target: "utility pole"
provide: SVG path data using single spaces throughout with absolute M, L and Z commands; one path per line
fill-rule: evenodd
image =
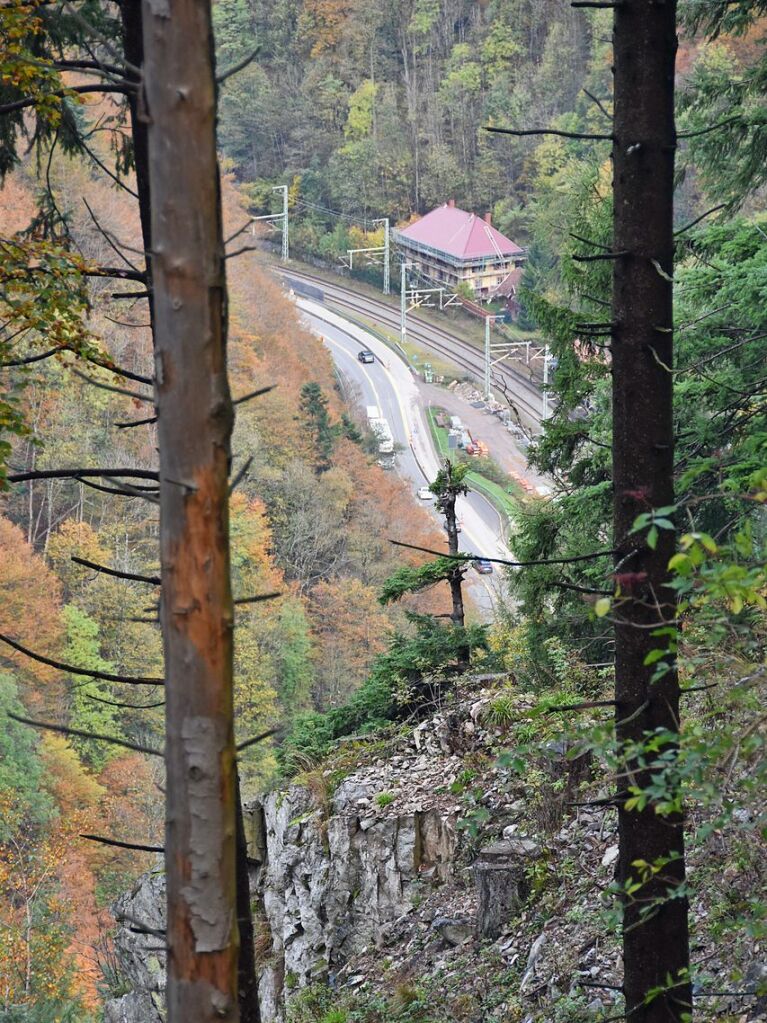
M 283 263 L 289 261 L 289 237 L 288 214 L 288 185 L 273 186 L 273 191 L 281 191 L 283 198 L 283 212 L 279 216 L 282 222 L 282 238 L 281 259 Z
M 484 396 L 485 400 L 489 400 L 491 393 L 491 373 L 493 364 L 492 359 L 491 332 L 491 323 L 499 319 L 503 320 L 503 316 L 499 316 L 488 314 L 485 318 L 484 359 Z M 501 346 L 496 345 L 496 350 Z
M 409 262 L 401 262 L 401 282 L 400 305 L 400 322 L 401 343 L 405 345 L 407 337 L 407 269 L 413 265 Z
M 491 361 L 490 348 L 490 317 L 486 315 L 485 320 L 484 349 L 484 396 L 485 400 L 489 399 L 490 394 Z
M 543 363 L 543 380 L 542 403 L 542 421 L 548 419 L 550 414 L 548 385 L 549 381 L 549 368 L 551 359 L 550 346 L 546 344 Z
M 373 220 L 374 225 L 382 223 L 384 227 L 383 266 L 383 292 L 386 296 L 390 294 L 390 221 L 388 217 Z

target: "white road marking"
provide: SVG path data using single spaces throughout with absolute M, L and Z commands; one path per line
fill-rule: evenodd
M 393 393 L 396 398 L 402 420 L 402 424 L 407 435 L 411 435 L 413 431 L 409 422 L 403 401 L 396 386 L 396 381 L 389 370 L 381 362 L 382 370 L 387 375 Z M 358 362 L 355 356 L 340 342 L 324 334 L 319 334 L 323 341 L 338 349 L 351 360 Z M 359 362 L 358 370 L 364 374 L 376 399 L 379 409 L 383 409 L 383 404 L 373 379 L 363 364 Z M 468 525 L 462 525 L 462 531 L 469 539 L 478 553 L 482 546 Z M 460 502 L 466 505 L 468 509 L 473 510 L 468 502 Z M 486 580 L 478 580 L 484 585 Z

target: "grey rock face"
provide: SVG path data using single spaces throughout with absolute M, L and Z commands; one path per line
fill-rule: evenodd
M 164 994 L 154 995 L 141 991 L 134 991 L 105 1004 L 104 1023 L 162 1023 L 165 1017 L 162 1007 L 164 1000 Z
M 471 917 L 437 917 L 431 922 L 432 929 L 437 930 L 448 943 L 454 946 L 458 946 L 469 940 L 474 934 L 476 930 L 476 923 Z
M 162 873 L 151 873 L 143 876 L 131 892 L 119 897 L 112 910 L 119 928 L 115 936 L 115 952 L 121 967 L 125 983 L 131 990 L 126 994 L 107 1003 L 105 1009 L 105 1023 L 164 1023 L 165 953 L 161 948 L 165 941 L 161 935 L 141 932 L 145 930 L 163 932 L 165 928 L 165 879 Z
M 281 988 L 288 977 L 292 989 L 336 974 L 349 958 L 369 947 L 383 948 L 392 924 L 412 910 L 420 875 L 431 870 L 443 881 L 449 874 L 456 841 L 453 824 L 432 810 L 379 819 L 359 816 L 358 805 L 364 797 L 357 778 L 342 782 L 332 800 L 332 815 L 326 819 L 314 809 L 309 792 L 296 786 L 285 793 L 271 793 L 263 802 L 267 855 L 257 886 L 272 938 L 275 963 L 262 977 L 262 1002 L 267 988 L 271 993 L 268 999 L 272 1011 L 279 1008 Z
M 268 930 L 273 949 L 258 983 L 263 1020 L 275 1023 L 282 1019 L 286 993 L 322 979 L 332 979 L 350 958 L 368 948 L 382 948 L 390 938 L 393 927 L 412 911 L 423 880 L 446 881 L 451 874 L 457 841 L 453 818 L 433 809 L 408 811 L 398 815 L 377 816 L 375 809 L 362 807 L 370 795 L 360 778 L 351 777 L 338 787 L 328 808 L 317 808 L 309 790 L 298 786 L 269 794 L 247 809 L 245 824 L 252 872 L 251 885 L 262 930 Z M 161 931 L 164 927 L 165 884 L 162 875 L 147 875 L 113 908 L 119 927 L 115 947 L 130 993 L 108 1003 L 105 1023 L 161 1023 L 165 975 L 164 954 L 157 951 L 163 940 L 151 934 L 136 933 L 135 926 Z

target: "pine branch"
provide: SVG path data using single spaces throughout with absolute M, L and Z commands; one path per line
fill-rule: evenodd
M 93 70 L 123 78 L 127 69 L 123 66 L 119 66 L 96 60 L 71 60 L 57 59 L 52 62 L 52 66 L 57 70 L 83 70 L 81 71 Z M 44 67 L 50 66 L 42 62 L 34 62 Z
M 119 912 L 115 919 L 129 924 L 128 930 L 133 933 L 150 935 L 165 940 L 167 935 L 166 929 L 162 928 L 153 928 L 147 925 L 137 918 L 125 912 Z
M 686 232 L 696 225 L 704 219 L 726 208 L 726 204 L 719 204 L 699 216 L 681 228 L 674 232 L 674 238 Z
M 4 643 L 33 660 L 67 673 L 114 682 L 147 685 L 164 685 L 164 678 L 135 677 L 100 671 L 94 669 L 90 670 L 66 664 L 34 652 L 3 634 L 0 634 L 0 642 Z
M 138 752 L 159 757 L 164 757 L 162 751 L 115 737 L 60 725 L 53 723 L 34 720 L 8 711 L 7 716 L 18 722 L 43 730 L 91 740 L 105 742 Z
M 152 396 L 111 385 L 95 380 L 74 367 L 71 368 L 72 373 L 86 382 L 98 388 L 115 393 L 121 394 L 142 402 L 154 404 L 154 397 Z
M 236 606 L 262 602 L 280 598 L 283 594 L 278 591 L 255 595 L 247 597 L 235 599 L 233 602 Z
M 139 283 L 147 283 L 147 276 L 145 272 L 140 270 L 110 267 L 105 267 L 97 267 L 80 271 L 83 276 L 87 277 L 102 278 L 106 278 L 135 281 Z
M 152 585 L 161 585 L 161 580 L 159 576 L 148 576 L 116 570 L 74 555 L 70 558 L 75 563 L 94 570 L 103 574 L 122 579 L 140 582 Z
M 83 195 L 82 200 L 96 228 L 117 255 L 127 263 L 135 272 L 140 272 L 138 267 L 121 251 L 121 249 L 110 235 L 101 225 L 86 198 Z M 144 275 L 144 280 L 146 283 L 146 275 Z
M 232 481 L 229 487 L 229 493 L 232 494 L 238 485 L 246 475 L 253 461 L 253 456 L 249 456 Z
M 84 693 L 82 694 L 87 699 L 107 705 L 123 709 L 154 709 L 165 705 L 164 700 L 147 704 L 135 704 L 128 702 L 111 700 L 91 694 Z
M 109 469 L 84 467 L 84 468 L 40 470 L 11 474 L 7 477 L 10 482 L 22 482 L 30 480 L 53 479 L 79 479 L 83 477 L 103 477 L 110 478 L 123 477 L 139 479 L 148 479 L 157 482 L 159 478 L 157 471 L 126 468 L 119 468 Z
M 576 584 L 564 581 L 556 581 L 550 584 L 558 588 L 591 595 L 613 596 L 612 590 L 594 588 L 581 586 Z
M 574 254 L 571 258 L 576 262 L 593 262 L 605 260 L 612 260 L 622 258 L 631 254 L 626 250 L 617 252 L 607 252 L 596 254 Z
M 150 493 L 146 492 L 147 488 L 130 488 L 126 485 L 113 487 L 104 486 L 86 478 L 80 478 L 79 482 L 83 485 L 97 491 L 112 495 L 123 496 L 131 498 L 140 497 L 153 503 L 158 503 L 157 498 L 153 495 L 159 492 L 155 490 Z
M 58 347 L 41 354 L 20 359 L 7 361 L 0 364 L 0 369 L 8 368 L 32 364 L 49 358 L 68 349 L 62 347 Z
M 119 493 L 125 496 L 141 498 L 151 503 L 159 505 L 159 496 L 157 491 L 147 492 L 149 488 L 137 488 L 125 483 L 121 483 L 113 477 L 106 477 L 109 481 L 117 484 L 118 488 L 114 493 Z
M 485 561 L 493 563 L 506 565 L 512 567 L 532 567 L 546 565 L 567 564 L 591 560 L 601 557 L 613 556 L 617 552 L 611 549 L 573 557 L 553 559 L 543 559 L 523 562 L 489 557 L 478 554 L 465 554 L 452 555 L 436 551 L 432 549 L 395 540 L 389 538 L 389 542 L 393 545 L 434 555 L 438 557 L 448 558 L 460 561 L 470 561 L 480 558 Z
M 603 115 L 612 122 L 614 116 L 606 109 L 601 100 L 588 90 L 584 88 L 583 91 L 586 96 L 593 101 Z
M 277 385 L 270 385 L 248 393 L 247 393 L 239 398 L 233 400 L 233 405 L 238 405 L 265 394 L 275 389 Z
M 236 746 L 237 752 L 240 752 L 251 746 L 261 742 L 270 737 L 283 731 L 283 727 L 274 727 L 260 734 L 243 741 Z
M 102 844 L 119 848 L 156 853 L 164 853 L 164 846 L 153 846 L 135 843 L 121 841 L 94 834 L 82 833 L 77 837 Z
M 109 93 L 127 95 L 136 91 L 136 83 L 124 82 L 125 83 L 92 84 L 69 87 L 45 95 L 46 100 L 54 97 L 64 98 L 73 92 L 77 94 Z M 27 97 L 12 102 L 0 105 L 0 115 L 3 115 L 25 109 L 35 105 L 39 100 L 34 97 Z
M 489 126 L 484 126 L 484 130 L 492 133 L 505 134 L 519 137 L 548 135 L 571 139 L 588 140 L 597 140 L 614 141 L 614 136 L 611 134 L 585 133 L 574 132 L 552 129 L 512 129 Z
M 132 421 L 115 423 L 113 425 L 119 429 L 128 429 L 143 425 L 153 424 L 157 422 L 157 416 L 155 415 L 144 419 Z
M 139 201 L 139 194 L 132 189 L 105 164 L 100 159 L 85 142 L 83 137 L 79 136 L 77 140 L 77 144 L 88 156 L 115 184 L 134 198 Z
M 247 67 L 259 54 L 261 48 L 259 44 L 253 52 L 232 66 L 216 76 L 216 84 L 221 84 L 231 77 Z
M 734 123 L 741 122 L 740 116 L 733 116 L 715 124 L 699 130 L 687 132 L 681 132 L 677 134 L 677 138 L 684 139 L 699 137 L 720 129 Z
M 573 232 L 568 232 L 569 236 L 577 241 L 590 245 L 603 250 L 607 252 L 611 252 L 611 246 L 603 244 L 591 239 L 579 235 Z

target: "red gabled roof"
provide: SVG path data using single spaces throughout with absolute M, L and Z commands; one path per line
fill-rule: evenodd
M 512 297 L 516 295 L 519 286 L 523 277 L 524 271 L 521 267 L 515 267 L 494 290 L 493 296 L 508 297 Z
M 401 237 L 447 253 L 462 260 L 468 260 L 490 257 L 521 255 L 524 250 L 481 218 L 456 207 L 446 204 L 433 210 L 408 227 L 398 232 Z

